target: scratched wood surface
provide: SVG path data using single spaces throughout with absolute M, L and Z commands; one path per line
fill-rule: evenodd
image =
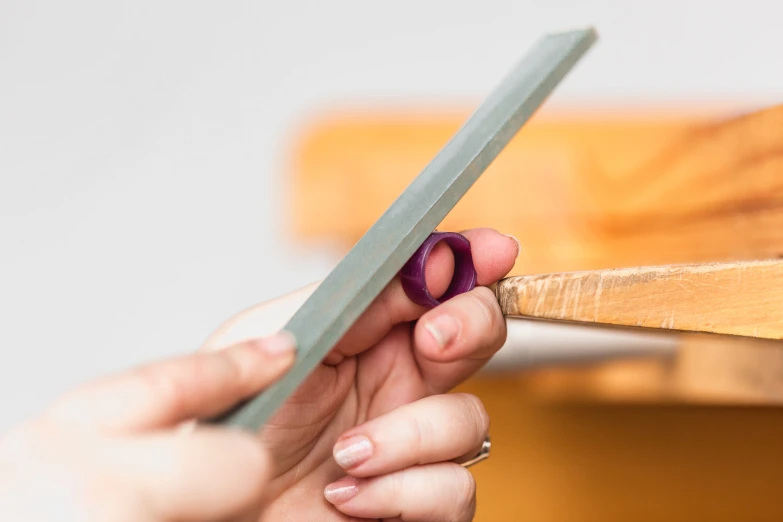
M 714 333 L 783 340 L 783 261 L 776 259 L 754 261 L 642 267 L 520 276 L 505 279 L 496 286 L 496 294 L 502 310 L 506 315 L 568 321 L 685 331 Z

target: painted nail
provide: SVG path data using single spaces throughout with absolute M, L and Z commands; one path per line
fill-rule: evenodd
M 425 324 L 425 328 L 429 331 L 441 348 L 445 348 L 458 336 L 460 328 L 460 323 L 454 318 L 449 315 L 444 314 L 437 317 Z
M 344 469 L 350 469 L 361 464 L 371 457 L 373 452 L 373 445 L 369 438 L 362 435 L 350 437 L 344 440 L 338 441 L 335 445 L 333 451 L 334 458 L 338 465 Z
M 326 486 L 324 493 L 326 500 L 332 504 L 340 504 L 346 502 L 355 497 L 358 492 L 358 481 L 353 477 L 345 477 Z
M 256 345 L 262 350 L 273 355 L 278 355 L 291 352 L 295 350 L 295 340 L 293 335 L 290 332 L 284 331 L 279 332 L 279 333 L 256 342 Z
M 518 257 L 521 252 L 521 245 L 518 239 L 511 235 L 506 235 L 515 242 L 517 247 L 517 253 L 515 257 Z

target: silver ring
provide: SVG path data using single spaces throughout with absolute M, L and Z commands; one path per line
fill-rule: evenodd
M 478 454 L 473 458 L 466 462 L 461 463 L 462 466 L 467 468 L 487 459 L 490 456 L 491 442 L 489 434 L 488 434 L 483 442 Z

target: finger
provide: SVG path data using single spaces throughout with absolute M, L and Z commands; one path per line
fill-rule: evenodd
M 414 342 L 417 353 L 427 360 L 435 362 L 450 362 L 466 358 L 486 360 L 502 347 L 506 337 L 506 322 L 499 304 L 492 291 L 485 287 L 478 287 L 467 293 L 459 295 L 426 313 L 417 323 L 414 330 Z
M 477 453 L 489 430 L 489 417 L 480 400 L 470 394 L 447 394 L 431 396 L 400 407 L 343 433 L 334 446 L 333 453 L 336 463 L 347 473 L 356 477 L 376 476 L 404 469 L 416 465 L 452 460 Z
M 415 320 L 423 315 L 428 309 L 412 302 L 404 292 L 399 277 L 396 277 L 354 325 L 337 345 L 334 350 L 346 356 L 354 355 L 380 341 L 396 324 Z M 517 240 L 490 229 L 475 229 L 462 233 L 470 242 L 477 278 L 477 285 L 488 285 L 496 282 L 511 270 L 518 252 Z M 437 298 L 447 290 L 453 275 L 453 256 L 446 245 L 438 244 L 429 258 L 425 267 L 426 281 L 431 294 Z
M 201 521 L 225 520 L 252 509 L 257 509 L 262 502 L 271 476 L 269 456 L 257 438 L 238 430 L 200 428 L 188 434 L 172 434 L 136 437 L 121 442 L 104 451 L 102 459 L 110 474 L 135 486 L 141 501 L 146 503 L 155 520 L 178 520 Z
M 462 466 L 452 463 L 438 463 L 414 467 L 378 477 L 367 479 L 358 479 L 354 477 L 346 477 L 326 487 L 324 492 L 325 498 L 343 513 L 349 516 L 370 519 L 396 519 L 408 522 L 428 522 L 445 521 L 464 522 L 473 520 L 475 513 L 475 482 L 470 472 Z
M 475 372 L 489 360 L 504 344 L 507 334 L 507 325 L 499 304 L 492 291 L 484 287 L 479 287 L 467 293 L 459 295 L 426 313 L 416 324 L 413 335 L 416 360 L 423 377 L 434 394 L 446 391 Z
M 75 425 L 112 431 L 136 431 L 171 426 L 187 420 L 213 416 L 226 410 L 242 400 L 257 393 L 281 376 L 293 364 L 295 349 L 291 336 L 282 333 L 271 338 L 242 343 L 220 352 L 191 354 L 185 357 L 148 365 L 72 392 L 53 405 L 48 413 L 48 417 Z
M 397 275 L 337 344 L 327 362 L 337 363 L 344 356 L 354 355 L 375 344 L 381 339 L 397 324 L 417 319 L 428 310 L 414 303 L 407 297 Z M 218 350 L 227 345 L 246 339 L 264 335 L 279 330 L 316 289 L 319 283 L 315 283 L 277 299 L 257 305 L 229 319 L 204 344 L 201 350 Z M 477 285 L 489 285 L 496 282 L 510 271 L 519 252 L 519 244 L 515 239 L 490 229 L 473 229 L 462 233 L 471 243 L 471 249 L 477 276 Z M 445 244 L 440 243 L 432 250 L 425 267 L 426 280 L 430 293 L 437 298 L 447 290 L 453 274 L 454 260 L 450 250 Z

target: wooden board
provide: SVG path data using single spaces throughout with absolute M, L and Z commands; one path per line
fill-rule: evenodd
M 783 105 L 738 116 L 727 111 L 695 115 L 627 113 L 621 114 L 537 115 L 527 124 L 438 228 L 451 231 L 486 225 L 516 236 L 524 247 L 511 275 L 659 264 L 765 259 L 783 256 L 783 175 Z M 370 227 L 459 127 L 470 111 L 432 112 L 338 113 L 313 122 L 292 151 L 290 186 L 290 216 L 294 235 L 302 239 L 335 242 L 346 250 Z
M 783 340 L 783 259 L 753 261 L 680 265 L 670 265 L 521 276 L 504 279 L 497 285 L 495 291 L 502 310 L 506 315 L 600 324 L 696 332 L 704 332 Z

